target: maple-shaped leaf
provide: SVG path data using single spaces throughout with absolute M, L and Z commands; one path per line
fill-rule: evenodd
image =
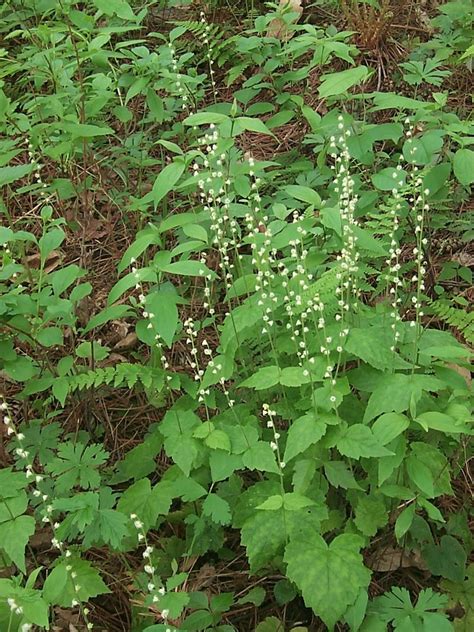
M 43 588 L 43 596 L 50 604 L 66 607 L 71 607 L 73 600 L 78 599 L 82 602 L 86 602 L 94 596 L 111 592 L 101 578 L 98 570 L 92 566 L 90 562 L 79 558 L 70 557 L 66 560 L 61 561 L 49 574 L 44 583 Z M 71 574 L 76 573 L 74 581 L 76 586 L 79 586 L 79 590 L 75 591 Z
M 109 454 L 98 444 L 93 444 L 87 447 L 81 443 L 77 443 L 68 442 L 60 445 L 57 454 L 57 458 L 54 459 L 47 465 L 46 470 L 51 474 L 56 477 L 56 490 L 60 493 L 68 491 L 78 485 L 85 489 L 92 489 L 96 488 L 100 485 L 101 477 L 98 471 L 99 467 L 107 461 Z
M 287 576 L 301 590 L 306 606 L 311 608 L 323 621 L 331 631 L 337 622 L 357 599 L 361 590 L 369 585 L 371 573 L 364 565 L 360 550 L 364 543 L 363 539 L 356 535 L 346 534 L 339 535 L 328 545 L 320 535 L 310 530 L 305 533 L 300 532 L 298 538 L 290 541 L 286 547 L 284 559 L 287 564 Z
M 231 519 L 231 510 L 228 502 L 216 494 L 211 492 L 204 501 L 203 506 L 203 515 L 208 516 L 216 523 L 222 525 L 226 525 L 230 523 Z

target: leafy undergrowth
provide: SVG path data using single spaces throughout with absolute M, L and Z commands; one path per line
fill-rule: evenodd
M 469 197 L 474 175 L 469 89 L 473 55 L 469 0 L 458 0 L 427 10 L 424 2 L 372 2 L 208 3 L 114 0 L 9 0 L 0 7 L 0 186 L 0 259 L 0 631 L 38 630 L 304 632 L 322 630 L 430 632 L 474 629 L 474 567 L 472 560 L 471 400 L 469 363 L 474 336 L 472 316 L 472 203 Z

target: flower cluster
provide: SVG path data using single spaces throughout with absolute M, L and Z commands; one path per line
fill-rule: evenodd
M 270 446 L 276 454 L 279 467 L 281 472 L 286 467 L 286 463 L 282 459 L 279 444 L 280 434 L 277 430 L 275 426 L 274 417 L 276 416 L 276 412 L 271 409 L 269 405 L 265 403 L 262 407 L 262 415 L 269 418 L 266 423 L 268 429 L 272 429 L 273 433 L 273 441 L 271 441 Z
M 211 32 L 211 27 L 207 22 L 206 17 L 204 11 L 200 11 L 200 22 L 205 26 L 204 31 L 201 37 L 203 43 L 206 47 L 206 57 L 208 62 L 209 70 L 209 76 L 213 92 L 214 98 L 217 96 L 216 89 L 215 73 L 213 68 L 214 64 L 213 55 L 213 49 L 212 44 L 210 40 Z
M 0 405 L 0 410 L 3 415 L 3 423 L 6 427 L 6 434 L 11 437 L 16 439 L 18 445 L 15 449 L 15 453 L 17 457 L 25 462 L 24 469 L 34 498 L 38 499 L 43 509 L 42 522 L 50 525 L 52 532 L 51 544 L 53 548 L 58 550 L 65 559 L 71 558 L 72 554 L 63 541 L 59 538 L 58 533 L 60 526 L 58 522 L 53 521 L 53 507 L 52 500 L 48 494 L 41 490 L 39 486 L 44 480 L 43 475 L 35 472 L 33 463 L 29 451 L 25 449 L 24 442 L 25 438 L 24 434 L 18 431 L 9 413 L 8 405 L 3 397 Z M 79 606 L 88 630 L 93 630 L 93 625 L 88 619 L 89 610 L 81 605 L 80 595 L 81 587 L 77 581 L 77 574 L 73 569 L 73 565 L 67 564 L 66 569 L 71 579 L 74 592 L 76 596 L 71 603 L 71 607 Z
M 140 519 L 137 514 L 133 513 L 129 515 L 137 534 L 139 543 L 144 544 L 145 548 L 142 554 L 144 562 L 144 571 L 147 576 L 147 591 L 151 598 L 151 604 L 156 607 L 159 603 L 161 598 L 167 593 L 163 586 L 157 588 L 157 582 L 155 572 L 156 570 L 152 562 L 152 555 L 155 549 L 148 543 L 146 533 L 143 522 Z M 166 622 L 170 613 L 167 609 L 163 609 L 160 614 L 163 620 Z

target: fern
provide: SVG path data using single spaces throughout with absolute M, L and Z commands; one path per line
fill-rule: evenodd
M 466 310 L 452 306 L 448 301 L 441 299 L 430 302 L 429 310 L 441 320 L 460 333 L 469 344 L 474 344 L 474 312 L 467 312 Z
M 336 277 L 340 271 L 339 267 L 334 267 L 323 273 L 320 278 L 311 285 L 308 289 L 301 293 L 301 303 L 294 306 L 295 313 L 299 313 L 307 309 L 310 302 L 319 299 L 324 305 L 325 313 L 328 315 L 336 313 L 338 307 L 336 290 L 341 281 Z
M 157 391 L 161 390 L 164 384 L 164 372 L 160 369 L 138 364 L 126 363 L 122 363 L 112 367 L 100 368 L 76 375 L 64 378 L 67 382 L 67 395 L 80 391 L 92 388 L 99 388 L 103 386 L 113 385 L 114 388 L 125 387 L 131 389 L 140 383 L 146 389 L 152 388 Z

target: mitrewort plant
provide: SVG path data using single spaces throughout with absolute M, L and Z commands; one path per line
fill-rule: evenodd
M 467 460 L 471 393 L 458 369 L 468 361 L 470 351 L 449 332 L 429 327 L 430 228 L 452 189 L 469 185 L 469 124 L 442 110 L 446 100 L 440 92 L 427 102 L 376 92 L 350 100 L 348 90 L 370 76 L 365 65 L 323 75 L 318 94 L 331 106 L 323 117 L 307 104 L 306 74 L 336 56 L 351 63 L 358 50 L 345 42 L 349 34 L 291 24 L 295 15 L 284 11 L 257 18 L 250 33 L 235 35 L 225 46 L 204 15 L 171 31 L 151 53 L 143 41 L 119 40 L 131 25 L 142 28 L 147 11 L 135 12 L 126 0 L 38 3 L 55 32 L 36 23 L 37 9 L 18 5 L 10 17 L 36 56 L 39 72 L 27 99 L 0 91 L 3 163 L 0 182 L 6 186 L 23 179 L 17 193 L 33 201 L 31 226 L 2 207 L 0 293 L 0 365 L 7 387 L 0 401 L 8 458 L 0 472 L 0 563 L 10 572 L 0 578 L 0 629 L 12 632 L 51 628 L 60 609 L 72 609 L 76 627 L 98 628 L 94 597 L 115 592 L 117 580 L 134 593 L 130 629 L 137 632 L 234 631 L 232 606 L 261 605 L 271 596 L 252 579 L 277 574 L 272 597 L 282 606 L 300 598 L 330 631 L 340 622 L 354 632 L 454 630 L 446 612 L 449 594 L 468 612 L 473 573 L 466 565 L 470 544 L 467 513 L 449 516 L 439 498 L 454 494 L 452 484 Z M 110 192 L 107 198 L 125 205 L 124 222 L 140 226 L 118 264 L 119 280 L 109 289 L 107 305 L 84 320 L 79 306 L 94 290 L 86 269 L 74 263 L 62 266 L 61 251 L 72 228 L 58 210 L 65 199 L 88 204 L 98 154 L 129 189 Z M 85 428 L 65 433 L 60 416 L 82 391 L 140 389 L 158 418 L 141 441 L 118 462 Z M 370 600 L 368 590 L 375 567 L 369 560 L 381 543 L 398 557 L 415 550 L 431 575 L 444 578 L 437 592 L 427 588 L 414 597 L 401 586 Z M 201 561 L 237 558 L 236 539 L 245 550 L 248 585 L 241 593 L 193 590 L 192 569 Z M 249 137 L 275 141 L 278 128 L 295 118 L 310 128 L 293 154 L 263 159 Z M 141 345 L 128 361 L 114 363 L 100 333 L 117 320 L 127 323 Z M 220 102 L 216 65 L 236 56 L 227 76 L 231 84 L 249 67 L 261 68 L 229 102 Z M 97 548 L 111 556 L 126 570 L 117 579 L 98 569 Z M 284 42 L 267 32 L 277 15 L 295 35 Z M 39 531 L 48 537 L 49 555 L 38 558 L 30 540 Z M 373 123 L 359 103 L 373 111 L 396 111 L 389 123 Z M 276 616 L 257 624 L 258 632 L 284 630 Z M 46 159 L 68 176 L 47 180 Z M 27 401 L 36 418 L 24 421 L 17 404 Z M 187 53 L 188 32 L 198 36 L 201 50 Z M 310 51 L 314 54 L 302 74 L 292 66 Z M 48 84 L 55 100 L 45 103 L 36 90 Z M 144 117 L 132 127 L 134 99 Z M 157 164 L 160 171 L 147 188 L 141 186 Z M 252 102 L 266 89 L 272 102 Z M 11 138 L 22 137 L 22 149 L 13 150 Z M 114 132 L 124 145 L 112 147 Z M 18 62 L 30 69 L 29 55 Z M 8 165 L 18 155 L 24 162 Z

